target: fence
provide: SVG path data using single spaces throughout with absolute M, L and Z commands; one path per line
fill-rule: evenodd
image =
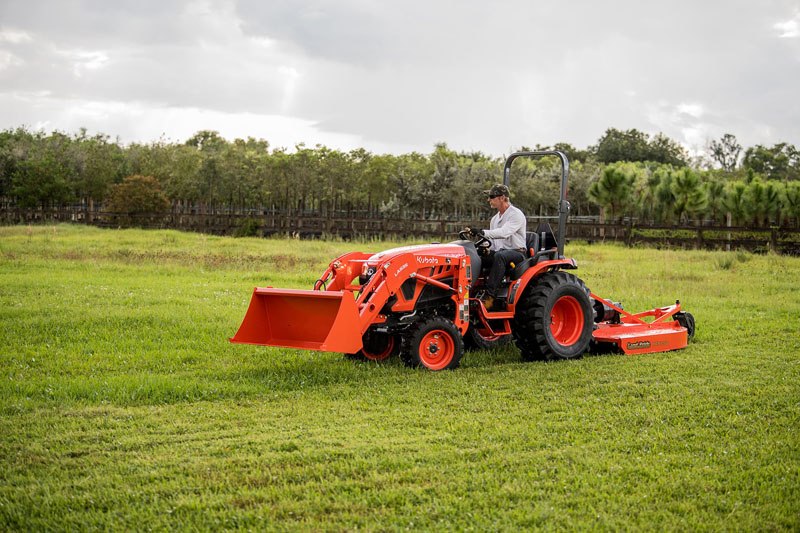
M 157 229 L 175 229 L 221 235 L 248 234 L 267 236 L 286 235 L 302 238 L 317 238 L 335 236 L 345 239 L 367 239 L 376 238 L 453 240 L 464 226 L 485 226 L 487 221 L 461 220 L 453 218 L 430 219 L 410 218 L 384 218 L 348 213 L 323 215 L 312 212 L 268 210 L 246 214 L 223 213 L 213 214 L 169 213 L 131 215 L 78 208 L 46 209 L 30 209 L 6 208 L 0 211 L 0 224 L 28 224 L 62 222 L 80 223 L 108 228 L 135 227 Z M 783 254 L 800 255 L 800 229 L 787 227 L 756 228 L 752 227 L 688 226 L 641 225 L 630 219 L 620 223 L 601 223 L 589 217 L 572 218 L 566 228 L 566 238 L 591 242 L 610 241 L 624 243 L 631 246 L 642 244 L 663 247 L 734 250 L 744 249 L 759 253 L 770 251 Z M 541 222 L 551 222 L 557 231 L 556 217 L 528 217 L 530 230 Z

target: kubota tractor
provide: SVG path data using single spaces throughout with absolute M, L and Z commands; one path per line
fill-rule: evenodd
M 509 185 L 512 162 L 519 157 L 557 156 L 562 166 L 557 233 L 545 222 L 527 236 L 527 258 L 509 272 L 504 283 L 502 308 L 488 312 L 479 298 L 484 282 L 480 249 L 490 244 L 484 237 L 463 233 L 452 243 L 401 247 L 374 254 L 349 252 L 333 260 L 311 290 L 255 287 L 246 316 L 231 342 L 337 352 L 371 360 L 383 360 L 398 352 L 405 364 L 437 370 L 457 368 L 463 355 L 465 342 L 484 349 L 512 338 L 525 360 L 555 360 L 576 358 L 591 348 L 635 354 L 682 349 L 694 333 L 694 318 L 681 310 L 680 303 L 635 314 L 624 311 L 620 304 L 595 296 L 572 271 L 578 267 L 575 260 L 564 256 L 565 230 L 570 207 L 566 197 L 569 165 L 566 155 L 558 151 L 513 152 L 504 165 L 504 184 Z

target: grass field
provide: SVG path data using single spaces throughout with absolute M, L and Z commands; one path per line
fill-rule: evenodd
M 167 231 L 101 230 L 85 227 L 0 227 L 0 530 L 168 529 L 343 530 L 455 529 L 460 530 L 800 530 L 800 259 L 737 253 L 632 249 L 611 245 L 569 244 L 566 252 L 579 260 L 579 274 L 595 293 L 623 301 L 628 310 L 642 310 L 680 300 L 697 319 L 696 341 L 683 351 L 639 356 L 591 356 L 563 363 L 522 363 L 513 346 L 497 352 L 469 352 L 457 371 L 434 373 L 404 368 L 397 359 L 383 364 L 352 362 L 337 354 L 228 344 L 244 315 L 253 285 L 309 288 L 331 259 L 348 250 L 376 251 L 394 244 L 220 238 Z

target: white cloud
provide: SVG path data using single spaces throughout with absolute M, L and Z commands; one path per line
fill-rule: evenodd
M 13 67 L 20 66 L 24 64 L 23 60 L 12 53 L 8 51 L 4 50 L 0 50 L 0 71 Z
M 106 66 L 109 61 L 109 57 L 107 53 L 103 51 L 93 51 L 67 50 L 58 52 L 66 56 L 72 65 L 72 72 L 77 77 L 81 77 L 87 71 L 92 71 L 100 69 Z
M 698 118 L 702 117 L 704 113 L 704 109 L 701 104 L 693 103 L 681 103 L 676 106 L 676 110 L 678 114 L 688 115 L 693 118 Z
M 800 37 L 800 10 L 795 13 L 794 18 L 774 24 L 773 28 L 779 32 L 779 38 L 796 38 Z
M 33 40 L 30 34 L 24 31 L 4 28 L 0 30 L 0 42 L 4 42 L 14 44 L 19 44 L 31 42 Z
M 14 126 L 28 125 L 41 130 L 56 129 L 72 133 L 84 127 L 91 132 L 111 134 L 120 138 L 123 143 L 138 142 L 145 143 L 161 138 L 182 142 L 198 131 L 206 129 L 215 130 L 228 139 L 252 137 L 266 139 L 274 148 L 283 147 L 291 150 L 298 144 L 303 143 L 310 146 L 321 144 L 347 150 L 363 147 L 379 152 L 392 151 L 393 147 L 355 135 L 321 130 L 315 122 L 290 116 L 252 113 L 231 113 L 186 107 L 157 107 L 141 102 L 66 100 L 48 94 L 24 94 L 0 95 L 0 109 L 26 109 Z M 404 146 L 402 151 L 411 151 L 414 147 Z

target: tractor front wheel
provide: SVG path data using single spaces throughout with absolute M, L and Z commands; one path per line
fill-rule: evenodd
M 525 360 L 554 360 L 575 358 L 585 352 L 592 338 L 593 320 L 593 313 L 588 290 L 582 281 L 572 274 L 558 271 L 543 274 L 526 288 L 518 305 L 513 328 L 514 339 Z
M 406 365 L 413 367 L 423 366 L 434 371 L 449 369 L 453 369 L 459 366 L 464 350 L 463 340 L 458 330 L 451 321 L 441 317 L 434 317 L 421 322 L 411 329 L 404 338 L 401 353 L 401 358 Z

